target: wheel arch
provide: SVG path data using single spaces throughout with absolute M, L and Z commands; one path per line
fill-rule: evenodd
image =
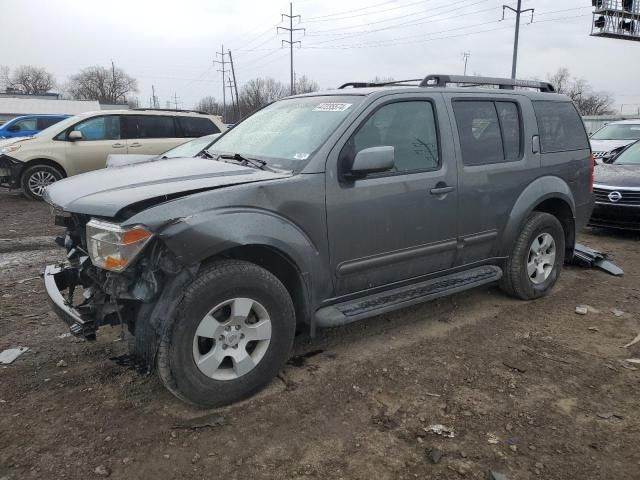
M 22 177 L 25 171 L 29 168 L 39 165 L 47 165 L 55 168 L 60 171 L 64 179 L 68 176 L 66 171 L 62 165 L 56 161 L 51 159 L 45 158 L 35 158 L 24 163 L 19 175 L 19 182 L 22 182 Z

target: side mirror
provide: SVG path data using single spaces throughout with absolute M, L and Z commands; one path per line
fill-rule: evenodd
M 363 177 L 370 173 L 374 173 L 387 171 L 393 168 L 395 163 L 395 150 L 393 146 L 379 146 L 361 150 L 356 155 L 351 169 L 346 175 L 352 178 L 358 178 Z
M 68 135 L 68 139 L 71 141 L 83 140 L 83 136 L 82 132 L 75 130 L 73 130 Z

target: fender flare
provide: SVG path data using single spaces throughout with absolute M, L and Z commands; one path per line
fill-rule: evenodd
M 510 255 L 512 247 L 524 224 L 529 215 L 543 202 L 550 199 L 558 199 L 563 201 L 569 206 L 575 224 L 576 208 L 575 203 L 571 189 L 567 183 L 559 177 L 555 176 L 546 176 L 538 178 L 532 182 L 523 190 L 512 208 L 506 223 L 498 254 L 502 257 L 506 257 Z

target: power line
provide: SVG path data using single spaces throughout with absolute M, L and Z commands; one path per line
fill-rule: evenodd
M 376 11 L 372 12 L 364 13 L 336 18 L 322 18 L 308 19 L 304 22 L 310 23 L 330 21 L 338 21 L 365 16 L 378 14 L 400 9 L 406 8 L 414 5 L 423 4 L 427 2 L 433 0 L 420 0 L 408 4 L 396 6 L 391 8 Z
M 296 18 L 301 19 L 301 15 L 293 15 L 292 3 L 290 3 L 290 9 L 289 14 L 282 14 L 282 18 L 289 18 L 289 28 L 277 26 L 277 31 L 281 30 L 289 32 L 289 41 L 282 39 L 282 46 L 286 43 L 289 44 L 290 50 L 290 91 L 291 95 L 294 95 L 295 91 L 294 73 L 293 58 L 293 45 L 296 44 L 302 45 L 300 41 L 293 41 L 293 31 L 305 31 L 305 28 L 293 28 L 293 19 Z

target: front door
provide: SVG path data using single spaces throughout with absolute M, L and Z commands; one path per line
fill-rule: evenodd
M 331 264 L 335 277 L 336 295 L 340 296 L 452 268 L 455 259 L 457 238 L 457 176 L 449 123 L 441 95 L 414 94 L 410 95 L 395 94 L 382 98 L 368 108 L 350 129 L 347 140 L 330 156 L 327 166 L 327 183 L 326 204 Z M 372 174 L 351 182 L 342 175 L 343 165 L 359 151 L 373 146 L 394 146 L 396 166 L 389 172 Z
M 66 142 L 66 156 L 69 175 L 81 173 L 98 169 L 105 167 L 107 158 L 110 154 L 127 154 L 127 141 L 122 139 L 120 127 L 120 115 L 106 115 L 90 118 L 80 122 L 66 131 L 66 137 L 72 131 L 79 131 L 82 135 L 81 139 Z

